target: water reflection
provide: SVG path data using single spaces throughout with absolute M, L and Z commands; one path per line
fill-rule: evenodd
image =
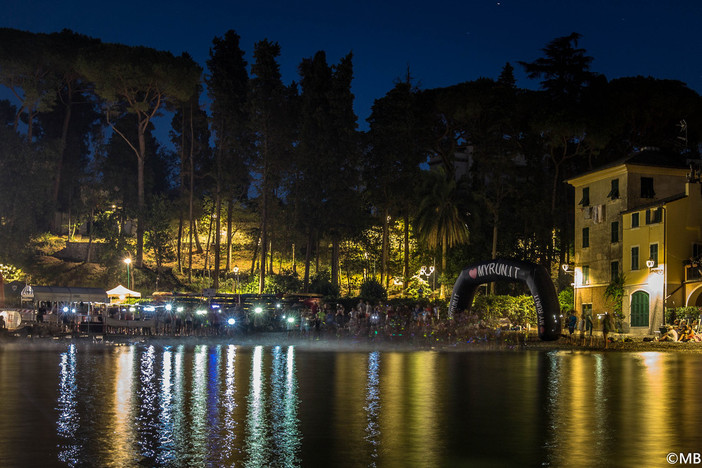
M 135 355 L 133 347 L 120 348 L 114 361 L 114 378 L 112 384 L 113 389 L 110 413 L 106 419 L 108 426 L 107 433 L 112 435 L 106 439 L 98 443 L 107 445 L 108 466 L 129 466 L 135 456 L 134 444 L 135 436 L 133 430 L 134 426 L 133 422 L 135 410 L 134 399 L 134 359 Z
M 642 466 L 666 462 L 664 456 L 677 448 L 688 451 L 693 448 L 681 446 L 675 434 L 686 428 L 679 416 L 683 413 L 676 410 L 676 385 L 687 387 L 684 383 L 674 381 L 672 369 L 678 356 L 658 353 L 632 353 L 628 360 L 613 360 L 600 353 L 549 353 L 549 380 L 551 384 L 547 410 L 552 423 L 548 441 L 545 446 L 548 450 L 547 463 L 559 466 L 565 464 L 592 465 L 593 454 L 608 454 L 607 463 L 619 466 Z M 676 417 L 666 417 L 672 410 Z
M 139 436 L 138 440 L 139 448 L 139 452 L 144 459 L 144 463 L 152 463 L 156 453 L 156 444 L 158 440 L 156 436 L 158 429 L 158 415 L 159 415 L 157 398 L 158 394 L 157 387 L 155 367 L 155 347 L 149 346 L 140 357 L 140 373 L 139 377 L 140 383 L 137 394 L 139 399 L 136 426 Z
M 185 413 L 192 417 L 189 433 L 189 439 L 187 442 L 187 453 L 191 454 L 191 458 L 186 462 L 199 466 L 203 466 L 206 462 L 207 458 L 207 440 L 206 413 L 207 391 L 208 387 L 207 376 L 207 356 L 208 346 L 204 345 L 200 345 L 195 347 L 193 358 L 193 371 L 191 383 L 192 387 L 190 399 L 190 411 Z
M 163 352 L 161 371 L 160 400 L 159 405 L 158 442 L 158 455 L 156 461 L 158 465 L 162 465 L 173 460 L 176 457 L 174 452 L 175 446 L 174 435 L 173 398 L 173 353 L 168 345 Z
M 702 404 L 697 395 L 702 384 L 702 363 L 693 356 L 653 353 L 552 352 L 548 353 L 464 353 L 410 352 L 327 353 L 299 352 L 295 347 L 241 347 L 233 345 L 166 346 L 134 345 L 93 352 L 70 345 L 51 364 L 58 377 L 47 408 L 36 413 L 55 415 L 57 450 L 46 457 L 44 465 L 133 466 L 457 466 L 461 465 L 634 466 L 664 465 L 667 452 L 696 452 L 702 442 L 698 422 Z M 14 389 L 0 385 L 0 401 L 15 401 Z M 21 453 L 0 454 L 0 460 L 30 460 Z M 17 379 L 26 379 L 34 367 L 24 365 Z M 22 358 L 3 353 L 3 366 Z M 38 372 L 34 381 L 17 383 L 27 388 L 42 381 Z
M 59 413 L 57 425 L 57 431 L 62 441 L 60 444 L 59 460 L 71 466 L 76 466 L 80 459 L 80 447 L 76 435 L 80 425 L 80 419 L 77 408 L 78 398 L 78 390 L 76 378 L 76 345 L 71 345 L 68 350 L 60 355 L 60 376 L 58 394 L 58 408 Z
M 246 466 L 254 467 L 265 466 L 268 459 L 268 446 L 266 433 L 267 431 L 267 422 L 264 416 L 264 407 L 266 403 L 266 396 L 263 390 L 264 379 L 263 370 L 263 346 L 256 346 L 252 356 L 250 384 L 250 389 L 248 399 L 248 406 L 246 447 L 247 461 Z
M 381 406 L 380 405 L 380 390 L 379 386 L 380 380 L 379 376 L 380 360 L 380 352 L 371 352 L 368 357 L 368 364 L 366 394 L 366 403 L 365 407 L 367 423 L 365 430 L 365 441 L 371 446 L 370 455 L 369 466 L 376 466 L 378 455 L 378 447 L 380 443 L 380 431 L 379 418 Z
M 218 449 L 220 445 L 220 407 L 220 372 L 221 346 L 209 347 L 207 373 L 208 371 L 207 388 L 207 460 L 213 460 L 218 458 Z
M 271 442 L 272 452 L 271 464 L 278 466 L 298 466 L 300 461 L 297 457 L 301 439 L 298 426 L 297 411 L 298 403 L 294 364 L 294 349 L 291 345 L 284 353 L 282 346 L 276 346 L 272 351 L 271 392 L 271 431 L 273 438 Z
M 222 404 L 223 412 L 223 422 L 224 432 L 222 436 L 222 445 L 221 462 L 231 459 L 235 454 L 239 455 L 240 451 L 236 445 L 237 440 L 236 435 L 238 428 L 238 421 L 235 414 L 238 405 L 236 399 L 236 370 L 235 366 L 237 354 L 237 348 L 233 345 L 227 346 L 226 356 L 225 385 Z

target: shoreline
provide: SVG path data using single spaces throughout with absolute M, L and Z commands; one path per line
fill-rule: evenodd
M 302 336 L 291 336 L 283 332 L 264 332 L 246 335 L 195 336 L 149 335 L 119 335 L 78 333 L 49 336 L 37 336 L 6 333 L 0 336 L 0 349 L 48 349 L 63 348 L 68 344 L 102 347 L 140 345 L 159 345 L 163 346 L 184 345 L 188 346 L 205 345 L 233 345 L 245 347 L 264 346 L 294 346 L 302 351 L 370 352 L 375 351 L 406 352 L 423 351 L 446 352 L 506 352 L 539 351 L 602 352 L 666 352 L 702 354 L 702 342 L 643 341 L 643 337 L 628 339 L 618 336 L 605 347 L 601 336 L 593 336 L 593 345 L 588 340 L 582 345 L 577 337 L 574 341 L 564 336 L 554 341 L 540 341 L 536 335 L 507 335 L 498 339 L 478 340 L 472 339 L 447 341 L 432 337 L 418 336 L 345 335 L 341 336 L 326 334 Z

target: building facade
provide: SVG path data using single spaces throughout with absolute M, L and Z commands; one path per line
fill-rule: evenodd
M 613 304 L 605 298 L 605 289 L 622 274 L 624 294 L 622 304 L 623 328 L 627 333 L 652 334 L 664 324 L 665 307 L 702 305 L 702 280 L 700 256 L 702 252 L 702 189 L 697 172 L 674 157 L 652 149 L 646 149 L 605 167 L 567 180 L 575 189 L 575 224 L 574 275 L 575 309 L 579 313 L 592 312 L 594 316 L 606 311 L 612 312 Z

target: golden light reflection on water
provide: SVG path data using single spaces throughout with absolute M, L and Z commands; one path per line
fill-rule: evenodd
M 675 354 L 572 352 L 509 354 L 453 355 L 431 352 L 377 352 L 335 353 L 332 357 L 297 353 L 294 347 L 266 347 L 242 348 L 232 345 L 182 347 L 133 346 L 116 348 L 103 356 L 114 371 L 105 373 L 101 385 L 91 387 L 97 373 L 89 371 L 96 362 L 69 348 L 53 365 L 58 371 L 58 395 L 54 401 L 60 458 L 66 465 L 135 466 L 302 466 L 310 453 L 333 465 L 366 466 L 452 466 L 451 461 L 517 461 L 554 466 L 664 466 L 667 452 L 699 452 L 702 369 L 698 361 Z M 300 422 L 300 404 L 304 401 L 314 411 L 315 427 Z M 298 367 L 314 362 L 313 373 L 299 383 Z M 80 397 L 103 388 L 104 394 L 95 396 L 96 407 Z M 299 389 L 317 386 L 314 401 Z M 464 429 L 480 440 L 481 447 L 464 434 Z
M 552 387 L 558 390 L 550 393 L 547 410 L 551 418 L 550 439 L 545 446 L 549 451 L 549 461 L 555 465 L 591 466 L 594 453 L 607 458 L 607 454 L 611 454 L 609 461 L 616 466 L 648 466 L 665 463 L 665 455 L 679 447 L 675 434 L 679 432 L 680 420 L 676 417 L 669 417 L 675 396 L 671 394 L 671 389 L 675 387 L 671 370 L 670 355 L 659 353 L 635 353 L 631 358 L 615 362 L 621 365 L 613 369 L 610 361 L 602 353 L 584 353 L 560 352 L 549 355 L 553 373 Z
M 382 452 L 390 454 L 403 450 L 405 446 L 402 435 L 406 431 L 402 429 L 408 424 L 407 417 L 406 404 L 409 376 L 406 368 L 407 364 L 407 355 L 403 353 L 383 353 L 382 360 L 380 391 L 381 397 L 380 403 L 382 410 L 379 416 L 382 448 Z
M 427 466 L 437 459 L 437 452 L 442 445 L 440 434 L 440 418 L 436 410 L 443 396 L 437 393 L 435 376 L 440 375 L 437 353 L 383 353 L 375 351 L 366 354 L 352 353 L 339 353 L 335 358 L 335 410 L 334 414 L 336 439 L 343 444 L 335 449 L 344 455 L 343 462 L 352 464 L 357 463 L 367 466 Z
M 350 445 L 354 445 L 356 449 L 354 453 L 349 454 L 349 464 L 356 460 L 368 460 L 372 449 L 366 441 L 368 420 L 367 413 L 363 408 L 367 405 L 367 373 L 369 355 L 362 353 L 337 353 L 334 357 L 334 370 L 332 386 L 334 393 L 333 398 L 334 404 L 332 411 L 333 419 L 338 422 L 332 428 L 334 436 L 331 442 L 335 451 L 342 451 Z M 350 408 L 357 408 L 362 410 L 351 411 Z
M 117 348 L 117 358 L 115 362 L 115 368 L 113 384 L 112 417 L 106 418 L 106 422 L 111 429 L 107 432 L 112 435 L 104 442 L 109 447 L 106 465 L 118 467 L 127 466 L 133 463 L 135 438 L 134 429 L 134 414 L 135 408 L 133 403 L 134 397 L 134 363 L 135 355 L 133 346 Z

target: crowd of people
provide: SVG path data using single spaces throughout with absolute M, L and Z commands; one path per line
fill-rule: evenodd
M 662 333 L 660 339 L 662 341 L 674 341 L 687 342 L 691 341 L 698 342 L 702 342 L 702 331 L 700 328 L 699 320 L 695 320 L 691 321 L 683 319 L 676 319 L 672 325 L 666 325 L 665 330 L 661 330 Z
M 405 303 L 396 304 L 376 303 L 361 299 L 356 305 L 345 307 L 342 303 L 324 302 L 269 305 L 265 307 L 235 305 L 228 307 L 190 308 L 166 308 L 114 306 L 91 310 L 88 314 L 70 312 L 47 313 L 43 310 L 37 314 L 38 335 L 51 332 L 72 333 L 90 332 L 129 335 L 170 336 L 219 336 L 232 337 L 271 332 L 282 332 L 291 337 L 306 339 L 339 339 L 344 337 L 394 341 L 457 343 L 502 342 L 517 343 L 535 339 L 528 324 L 512 324 L 507 319 L 495 320 L 483 320 L 475 313 L 462 313 L 450 316 L 444 305 L 435 304 Z M 563 334 L 571 344 L 601 344 L 602 339 L 606 349 L 612 340 L 611 333 L 615 330 L 614 317 L 608 312 L 594 315 L 586 311 L 578 317 L 572 310 L 563 314 Z M 702 334 L 699 321 L 675 320 L 674 324 L 661 329 L 660 341 L 702 341 Z M 47 325 L 60 328 L 56 330 L 47 329 Z
M 87 315 L 73 311 L 39 314 L 33 332 L 37 336 L 54 333 L 98 333 L 157 336 L 228 336 L 233 337 L 266 332 L 281 332 L 290 337 L 305 339 L 339 339 L 343 338 L 432 343 L 485 342 L 510 340 L 518 332 L 528 331 L 528 327 L 515 326 L 507 321 L 484 321 L 477 314 L 462 313 L 450 318 L 445 305 L 420 303 L 388 304 L 359 300 L 356 305 L 344 307 L 341 303 L 327 302 L 304 304 L 270 305 L 265 308 L 236 306 L 218 308 L 198 309 L 157 308 L 155 312 L 145 312 L 146 308 L 112 307 L 91 310 Z

